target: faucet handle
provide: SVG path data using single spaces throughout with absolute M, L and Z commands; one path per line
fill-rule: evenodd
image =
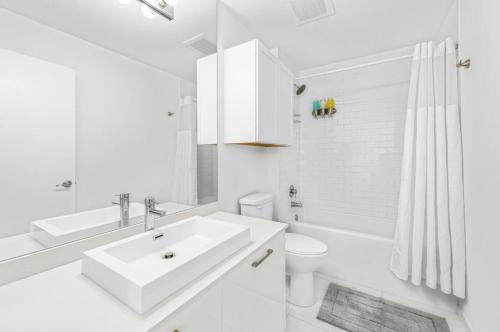
M 148 207 L 154 208 L 157 203 L 158 203 L 154 197 L 150 196 L 149 196 L 145 198 L 145 202 L 144 204 Z
M 116 196 L 120 198 L 120 202 L 116 202 L 112 201 L 111 203 L 115 205 L 121 205 L 121 202 L 124 200 L 129 201 L 130 194 L 128 193 L 124 193 L 120 194 L 116 194 L 113 196 Z

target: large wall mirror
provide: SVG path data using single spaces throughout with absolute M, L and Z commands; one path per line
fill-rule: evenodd
M 157 209 L 169 214 L 217 201 L 217 148 L 215 142 L 199 141 L 197 135 L 197 113 L 204 111 L 198 108 L 197 89 L 198 63 L 216 54 L 216 0 L 180 0 L 167 16 L 160 15 L 142 2 L 135 0 L 44 0 L 34 1 L 0 0 L 0 261 L 20 256 L 143 222 L 145 197 L 155 197 Z

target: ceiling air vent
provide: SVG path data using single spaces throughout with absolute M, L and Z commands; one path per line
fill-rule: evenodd
M 332 0 L 290 0 L 290 4 L 293 11 L 296 17 L 298 25 L 301 25 L 315 21 L 335 14 L 334 6 Z
M 189 46 L 206 55 L 210 55 L 217 52 L 217 48 L 216 45 L 206 38 L 204 33 L 202 33 L 198 35 L 183 42 L 182 41 L 182 45 Z

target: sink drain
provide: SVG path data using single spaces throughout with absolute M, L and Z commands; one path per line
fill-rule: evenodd
M 162 258 L 167 260 L 170 259 L 174 258 L 175 257 L 175 253 L 171 252 L 166 252 L 168 253 L 163 254 Z

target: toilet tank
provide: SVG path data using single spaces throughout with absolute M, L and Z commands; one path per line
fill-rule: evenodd
M 273 195 L 268 193 L 255 193 L 244 197 L 240 199 L 241 215 L 246 216 L 254 217 L 264 219 L 272 220 L 273 214 Z

